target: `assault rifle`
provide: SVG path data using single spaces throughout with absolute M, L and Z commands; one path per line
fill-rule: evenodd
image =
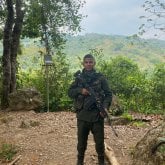
M 115 130 L 113 126 L 109 115 L 108 114 L 107 110 L 103 107 L 103 105 L 100 100 L 99 97 L 98 98 L 95 92 L 92 87 L 90 87 L 88 83 L 86 81 L 81 75 L 81 71 L 79 71 L 74 74 L 76 75 L 74 75 L 84 88 L 85 88 L 89 91 L 89 95 L 84 101 L 84 110 L 88 110 L 95 102 L 97 108 L 99 111 L 102 117 L 107 119 L 108 124 L 110 125 L 112 130 L 116 137 L 117 136 L 118 138 L 118 135 Z

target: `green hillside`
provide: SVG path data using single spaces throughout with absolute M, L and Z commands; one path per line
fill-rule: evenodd
M 111 58 L 121 55 L 121 56 L 125 56 L 131 59 L 136 62 L 139 66 L 140 68 L 145 69 L 152 67 L 153 65 L 161 62 L 165 62 L 165 41 L 161 40 L 146 40 L 135 37 L 131 37 L 112 35 L 106 35 L 96 34 L 90 33 L 92 34 L 88 34 L 81 36 L 68 36 L 64 51 L 66 54 L 70 64 L 71 64 L 71 68 L 78 69 L 79 65 L 79 62 L 78 57 L 81 57 L 88 53 L 89 53 L 90 49 L 99 49 L 97 50 L 103 49 L 104 59 L 108 60 Z M 22 47 L 22 53 L 23 53 L 19 58 L 20 67 L 25 69 L 30 66 L 34 67 L 33 62 L 35 62 L 35 67 L 37 67 L 37 62 L 42 60 L 38 52 L 42 50 L 42 48 L 38 39 L 23 39 L 21 43 Z M 0 57 L 2 54 L 2 40 L 0 43 Z
M 146 40 L 134 37 L 117 36 L 117 35 L 112 36 L 112 35 L 89 34 L 88 34 L 82 36 L 68 37 L 68 42 L 66 43 L 65 52 L 71 61 L 75 61 L 75 57 L 79 56 L 82 57 L 83 55 L 88 53 L 90 49 L 101 49 L 103 50 L 104 58 L 107 60 L 116 56 L 120 55 L 128 57 L 137 63 L 142 68 L 147 68 L 151 66 L 156 63 L 165 62 L 165 41 L 161 40 Z

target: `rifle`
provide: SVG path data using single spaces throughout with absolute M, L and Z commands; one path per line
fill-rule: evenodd
M 87 89 L 89 91 L 89 95 L 85 101 L 84 102 L 84 107 L 82 107 L 86 110 L 87 110 L 95 103 L 97 108 L 99 111 L 102 117 L 107 119 L 107 121 L 110 126 L 112 130 L 116 137 L 117 136 L 118 138 L 118 135 L 113 126 L 109 115 L 108 114 L 107 110 L 103 107 L 103 105 L 100 100 L 99 97 L 98 98 L 95 92 L 92 87 L 90 87 L 88 83 L 87 83 L 85 79 L 83 79 L 81 75 L 81 71 L 78 71 L 74 76 L 81 82 L 83 87 Z

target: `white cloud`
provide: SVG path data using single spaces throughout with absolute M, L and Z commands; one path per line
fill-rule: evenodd
M 128 1 L 120 0 L 87 0 L 83 12 L 89 16 L 83 20 L 82 25 L 82 29 L 83 27 L 86 31 L 83 32 L 93 32 L 100 33 L 113 34 L 130 35 L 137 32 L 138 28 L 140 25 L 141 20 L 138 18 L 143 14 L 143 10 L 141 6 L 142 5 L 144 1 L 142 0 L 126 0 Z

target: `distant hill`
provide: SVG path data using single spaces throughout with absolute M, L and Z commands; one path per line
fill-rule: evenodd
M 162 62 L 165 62 L 165 41 L 163 40 L 158 40 L 152 39 L 148 40 L 142 39 L 135 37 L 130 37 L 114 35 L 105 35 L 99 34 L 92 33 L 81 36 L 68 36 L 64 51 L 66 54 L 70 64 L 71 64 L 71 68 L 77 69 L 79 66 L 79 62 L 78 57 L 82 57 L 89 52 L 90 49 L 103 49 L 104 59 L 108 60 L 117 56 L 125 56 L 131 59 L 136 62 L 139 66 L 140 68 L 145 69 L 151 67 L 155 64 Z M 33 61 L 37 62 L 38 60 L 42 60 L 40 56 L 38 51 L 42 49 L 41 44 L 40 46 L 39 40 L 27 39 L 23 39 L 21 44 L 23 45 L 23 50 L 22 48 L 23 55 L 19 56 L 19 61 L 21 65 L 21 68 L 27 69 L 26 68 L 32 65 Z M 2 54 L 2 40 L 0 43 L 0 57 Z
M 64 51 L 67 55 L 67 56 L 70 60 L 71 61 L 75 61 L 77 56 L 81 57 L 89 52 L 90 49 L 101 49 L 103 50 L 104 58 L 107 60 L 114 57 L 121 55 L 121 56 L 125 56 L 131 59 L 137 63 L 142 68 L 147 68 L 156 64 L 161 62 L 165 62 L 165 41 L 163 40 L 158 40 L 154 39 L 146 40 L 135 37 L 129 37 L 114 35 L 105 35 L 97 34 L 91 33 L 93 34 L 88 34 L 81 36 L 72 36 L 67 38 L 68 40 Z

